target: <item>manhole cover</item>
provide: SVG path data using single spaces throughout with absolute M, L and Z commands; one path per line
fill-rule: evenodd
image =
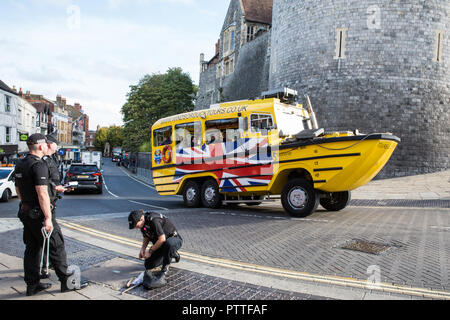
M 392 247 L 391 246 L 391 245 L 380 243 L 366 241 L 364 240 L 354 239 L 343 246 L 342 249 L 346 249 L 356 251 L 372 254 L 378 255 Z

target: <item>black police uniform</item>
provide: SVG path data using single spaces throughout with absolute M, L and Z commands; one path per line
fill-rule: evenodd
M 58 195 L 56 191 L 56 187 L 61 185 L 61 177 L 56 160 L 53 156 L 44 156 L 43 159 L 47 165 L 48 166 L 49 174 L 49 183 L 51 187 L 50 194 L 49 192 L 51 202 L 54 207 L 56 207 L 56 202 L 58 199 Z
M 25 281 L 27 285 L 31 287 L 39 284 L 40 275 L 39 275 L 41 252 L 43 245 L 43 238 L 41 230 L 44 225 L 45 217 L 40 207 L 39 201 L 35 186 L 49 186 L 49 171 L 48 167 L 44 161 L 36 156 L 29 154 L 26 158 L 18 161 L 15 172 L 16 186 L 19 190 L 21 197 L 21 203 L 18 215 L 24 226 L 23 240 L 26 247 L 24 257 L 24 263 Z M 66 284 L 68 275 L 67 270 L 67 262 L 63 236 L 61 230 L 54 217 L 52 217 L 53 227 L 53 231 L 50 240 L 50 254 L 49 259 L 54 268 L 57 275 L 62 284 Z
M 166 237 L 166 242 L 157 250 L 152 253 L 150 257 L 145 260 L 145 268 L 148 270 L 155 268 L 161 265 L 163 266 L 168 266 L 171 262 L 171 260 L 177 256 L 177 251 L 181 248 L 183 241 L 181 237 L 172 223 L 167 217 L 157 213 L 144 213 L 145 220 L 144 225 L 141 229 L 143 236 L 149 239 L 154 245 L 157 241 L 159 236 L 164 234 Z

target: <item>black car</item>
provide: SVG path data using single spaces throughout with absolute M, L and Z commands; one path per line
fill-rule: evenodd
M 103 189 L 102 186 L 103 179 L 102 177 L 102 173 L 95 164 L 91 165 L 81 164 L 72 164 L 66 174 L 65 179 L 65 184 L 68 184 L 70 182 L 78 182 L 78 187 L 77 185 L 76 190 L 88 190 L 97 191 L 97 193 L 102 194 Z

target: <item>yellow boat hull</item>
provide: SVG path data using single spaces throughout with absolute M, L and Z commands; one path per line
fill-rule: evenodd
M 333 139 L 328 139 L 332 142 L 327 142 L 327 139 L 322 139 L 320 143 L 310 145 L 281 149 L 279 155 L 279 164 L 273 170 L 280 173 L 301 168 L 307 170 L 312 177 L 315 189 L 327 192 L 336 192 L 353 190 L 370 182 L 382 169 L 387 163 L 399 142 L 399 138 L 384 135 L 380 135 L 380 139 L 368 139 L 357 141 L 353 140 L 333 142 Z M 274 179 L 271 189 L 277 193 L 281 189 L 279 184 L 278 179 Z

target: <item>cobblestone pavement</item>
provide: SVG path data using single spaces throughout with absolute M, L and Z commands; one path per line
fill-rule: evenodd
M 320 300 L 328 299 L 327 298 L 310 295 L 284 291 L 235 281 L 227 280 L 194 272 L 177 269 L 169 273 L 167 280 L 169 285 L 162 288 L 151 290 L 146 290 L 141 286 L 130 291 L 130 294 L 152 300 Z
M 308 300 L 329 299 L 324 297 L 296 293 L 259 286 L 236 281 L 232 281 L 189 271 L 182 270 L 172 267 L 167 279 L 169 285 L 155 290 L 145 290 L 142 286 L 132 290 L 128 293 L 139 297 L 151 300 Z M 76 265 L 80 267 L 81 271 L 86 271 L 92 268 L 101 267 L 103 263 L 119 257 L 125 260 L 138 261 L 125 256 L 84 243 L 66 237 L 65 241 L 69 265 Z M 23 258 L 24 246 L 22 240 L 22 231 L 18 229 L 2 232 L 0 232 L 0 252 L 12 256 Z M 139 261 L 139 266 L 143 263 Z M 98 285 L 103 284 L 94 282 Z M 86 280 L 94 280 L 90 278 Z
M 450 257 L 450 211 L 445 209 L 349 207 L 341 212 L 318 211 L 306 219 L 289 218 L 280 208 L 269 207 L 251 208 L 243 207 L 236 210 L 219 210 L 211 211 L 206 209 L 184 210 L 173 210 L 164 213 L 174 221 L 184 239 L 184 244 L 182 250 L 206 256 L 227 259 L 259 265 L 286 269 L 323 275 L 333 275 L 364 279 L 368 278 L 368 268 L 374 265 L 380 268 L 382 281 L 416 287 L 449 291 Z M 113 230 L 115 234 L 132 239 L 140 239 L 140 233 L 127 230 L 126 217 L 105 219 L 100 222 L 93 219 L 74 218 L 79 224 L 104 231 Z M 388 249 L 378 254 L 372 254 L 342 248 L 356 240 L 383 245 Z

